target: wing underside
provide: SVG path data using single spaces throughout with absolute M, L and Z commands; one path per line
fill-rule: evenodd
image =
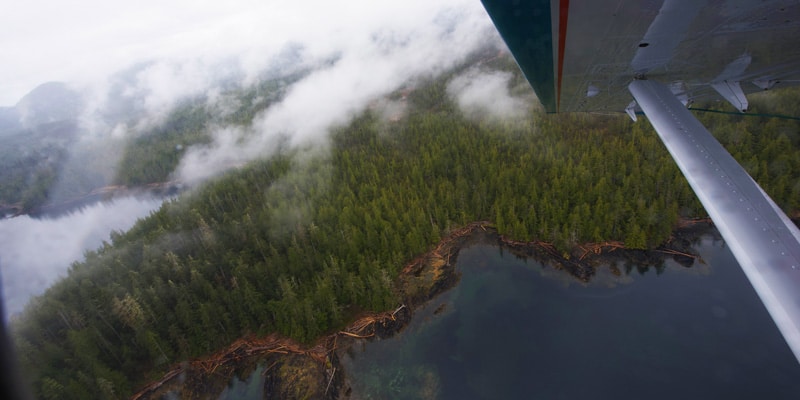
M 800 2 L 783 0 L 522 0 L 512 2 L 500 0 L 482 0 L 489 15 L 548 112 L 622 112 L 632 100 L 626 86 L 639 74 L 669 84 L 672 90 L 688 100 L 726 99 L 713 85 L 725 82 L 740 87 L 743 94 L 800 83 L 800 47 L 796 44 L 800 35 Z
M 500 0 L 482 0 L 486 9 L 547 112 L 627 112 L 634 120 L 636 109 L 644 111 L 716 225 L 796 356 L 800 361 L 800 231 L 747 173 L 685 107 L 693 101 L 715 99 L 727 101 L 736 111 L 747 112 L 747 93 L 800 83 L 800 2 L 783 0 L 522 0 L 511 3 Z
M 651 80 L 637 80 L 630 84 L 630 90 L 689 182 L 765 305 L 795 354 L 800 354 L 800 306 L 798 289 L 800 285 L 800 233 L 796 227 L 712 135 L 680 102 L 665 85 Z

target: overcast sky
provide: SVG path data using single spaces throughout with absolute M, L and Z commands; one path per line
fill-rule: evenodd
M 303 44 L 312 55 L 347 47 L 377 33 L 412 32 L 447 12 L 467 21 L 474 18 L 486 27 L 491 24 L 478 0 L 346 0 L 342 1 L 298 0 L 141 0 L 137 1 L 77 0 L 66 2 L 51 0 L 28 0 L 4 4 L 0 9 L 0 106 L 11 106 L 38 84 L 49 81 L 62 81 L 84 85 L 100 80 L 112 72 L 142 61 L 167 61 L 194 65 L 193 73 L 222 62 L 234 60 L 245 72 L 253 73 L 264 66 L 269 57 L 290 42 Z

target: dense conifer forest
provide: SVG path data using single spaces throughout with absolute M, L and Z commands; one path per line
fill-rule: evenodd
M 275 331 L 305 343 L 340 328 L 361 312 L 390 310 L 399 304 L 392 283 L 404 264 L 436 244 L 452 230 L 478 220 L 492 220 L 501 234 L 520 241 L 545 240 L 564 253 L 579 242 L 622 241 L 630 248 L 650 249 L 667 240 L 681 217 L 703 217 L 703 209 L 647 121 L 631 122 L 626 115 L 608 116 L 583 114 L 543 115 L 532 103 L 525 117 L 506 119 L 465 115 L 447 94 L 448 75 L 418 85 L 405 97 L 406 113 L 401 119 L 389 120 L 372 107 L 331 132 L 330 145 L 323 149 L 284 149 L 268 159 L 254 161 L 168 202 L 127 232 L 114 233 L 108 243 L 71 267 L 68 276 L 29 304 L 24 314 L 11 322 L 18 355 L 39 399 L 123 398 L 179 361 L 209 353 L 247 334 L 265 335 Z M 797 120 L 702 113 L 700 117 L 786 211 L 800 210 L 800 131 Z M 145 153 L 161 159 L 156 143 L 170 150 L 187 139 L 182 132 L 201 132 L 205 116 L 186 107 L 173 117 L 178 130 L 165 131 L 159 140 L 142 139 L 140 150 L 129 149 L 131 167 L 118 180 L 135 183 L 162 179 L 177 160 L 165 149 L 164 171 L 144 172 L 134 165 Z M 756 112 L 761 104 L 784 113 L 784 104 L 797 105 L 797 93 L 789 92 L 753 99 Z

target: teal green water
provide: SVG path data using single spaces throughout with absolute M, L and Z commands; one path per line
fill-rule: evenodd
M 351 350 L 343 361 L 353 390 L 352 399 L 517 399 L 636 398 L 659 399 L 757 398 L 796 399 L 800 390 L 800 367 L 736 262 L 722 242 L 705 237 L 697 247 L 705 262 L 686 268 L 671 262 L 657 268 L 627 268 L 630 272 L 618 278 L 608 272 L 598 274 L 589 286 L 533 261 L 521 260 L 493 245 L 475 245 L 460 252 L 457 268 L 463 274 L 458 285 L 417 312 L 408 327 L 394 338 L 366 343 Z M 443 304 L 444 311 L 433 314 Z

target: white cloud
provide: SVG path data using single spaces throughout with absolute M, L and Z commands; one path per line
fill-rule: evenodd
M 232 132 L 230 127 L 219 127 L 213 145 L 190 150 L 179 174 L 190 180 L 211 176 L 218 171 L 194 173 L 195 161 L 212 162 L 215 166 L 232 165 L 269 152 L 277 137 L 289 137 L 292 144 L 323 142 L 327 128 L 345 121 L 372 101 L 394 89 L 411 77 L 436 73 L 453 65 L 478 46 L 499 43 L 499 38 L 478 0 L 411 0 L 287 1 L 283 0 L 175 1 L 147 0 L 132 2 L 80 0 L 66 4 L 44 0 L 29 0 L 0 15 L 0 53 L 13 62 L 0 64 L 0 104 L 12 104 L 42 81 L 63 80 L 84 88 L 87 98 L 81 124 L 84 131 L 98 138 L 136 134 L 161 122 L 178 100 L 190 96 L 204 95 L 214 102 L 224 86 L 254 84 L 267 68 L 315 67 L 314 72 L 290 88 L 283 101 L 260 115 L 248 132 Z M 233 153 L 214 155 L 215 150 Z M 240 136 L 232 143 L 231 134 Z
M 4 8 L 0 16 L 0 52 L 8 62 L 0 63 L 0 105 L 11 105 L 38 84 L 55 80 L 90 84 L 114 72 L 139 62 L 164 62 L 170 64 L 195 63 L 199 65 L 216 65 L 225 60 L 234 60 L 245 74 L 258 74 L 267 64 L 268 60 L 290 42 L 303 43 L 310 58 L 322 57 L 334 50 L 352 46 L 377 31 L 401 32 L 410 26 L 427 24 L 443 10 L 457 11 L 466 17 L 478 13 L 483 25 L 490 23 L 477 0 L 409 0 L 400 2 L 387 0 L 312 1 L 258 0 L 200 1 L 196 0 L 161 0 L 119 1 L 79 0 L 67 2 L 48 0 L 28 0 Z
M 325 144 L 329 127 L 344 123 L 370 103 L 396 89 L 413 77 L 433 75 L 453 66 L 479 47 L 499 43 L 499 39 L 479 5 L 465 8 L 419 5 L 415 8 L 390 7 L 377 15 L 356 13 L 351 17 L 359 22 L 353 26 L 344 25 L 325 40 L 304 45 L 304 55 L 315 54 L 320 59 L 336 55 L 332 64 L 315 70 L 303 79 L 290 87 L 282 101 L 272 106 L 256 117 L 248 131 L 226 128 L 218 129 L 211 144 L 189 148 L 177 172 L 177 178 L 188 181 L 207 178 L 220 171 L 215 168 L 236 165 L 257 157 L 268 155 L 282 138 L 288 138 L 290 145 L 301 146 Z
M 175 176 L 183 182 L 191 184 L 203 181 L 225 170 L 240 166 L 246 161 L 253 159 L 264 153 L 270 153 L 274 148 L 265 144 L 254 146 L 246 131 L 242 128 L 234 127 L 223 127 L 215 130 L 213 136 L 213 144 L 209 146 L 195 146 L 184 156 Z
M 469 116 L 483 117 L 487 113 L 491 116 L 502 118 L 508 118 L 519 117 L 525 114 L 528 101 L 518 98 L 512 97 L 509 92 L 509 82 L 513 76 L 509 73 L 496 71 L 488 72 L 483 72 L 477 69 L 470 69 L 465 73 L 453 79 L 448 86 L 448 92 L 457 102 L 462 111 Z

